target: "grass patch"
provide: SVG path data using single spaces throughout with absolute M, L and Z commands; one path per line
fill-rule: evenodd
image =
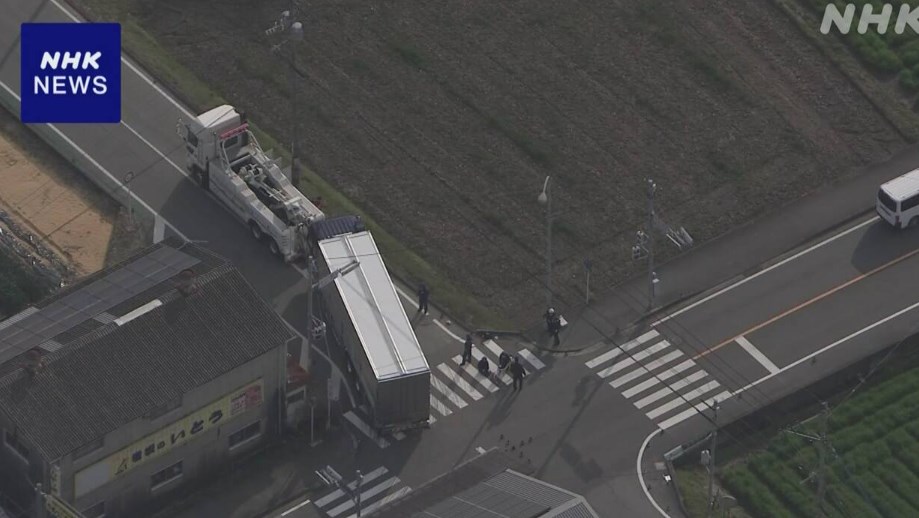
M 488 310 L 429 263 L 402 244 L 345 196 L 311 170 L 301 165 L 301 179 L 299 187 L 311 196 L 322 196 L 331 214 L 356 214 L 362 217 L 367 227 L 371 230 L 392 274 L 407 283 L 426 282 L 432 292 L 433 302 L 467 325 L 505 327 L 509 325 L 506 319 Z M 230 103 L 212 88 L 175 60 L 151 35 L 144 31 L 129 12 L 130 5 L 103 0 L 86 0 L 89 17 L 119 20 L 122 24 L 122 42 L 124 50 L 150 74 L 155 77 L 194 111 L 201 112 L 217 105 Z M 289 148 L 259 129 L 255 123 L 249 125 L 265 149 L 273 149 L 282 159 L 290 160 Z M 410 59 L 420 59 L 420 54 L 409 54 Z
M 545 146 L 537 142 L 531 138 L 516 131 L 507 124 L 497 118 L 490 116 L 486 116 L 486 120 L 489 127 L 501 133 L 510 140 L 525 154 L 531 159 L 538 164 L 547 167 L 551 167 L 552 161 L 551 153 L 544 149 Z
M 420 52 L 414 48 L 406 44 L 394 42 L 389 45 L 395 53 L 407 64 L 412 67 L 419 70 L 426 70 L 426 61 Z
M 908 347 L 899 357 L 888 360 L 880 377 L 874 378 L 851 397 L 835 407 L 827 422 L 829 442 L 832 448 L 827 455 L 827 471 L 824 510 L 827 516 L 919 516 L 919 425 L 919 353 Z M 721 455 L 719 483 L 753 516 L 800 517 L 817 515 L 815 478 L 809 475 L 819 468 L 817 442 L 786 432 L 774 432 L 767 442 L 749 441 L 765 446 L 756 451 L 725 451 Z M 707 485 L 699 483 L 706 473 L 695 465 L 693 455 L 687 455 L 684 466 L 677 470 L 678 483 L 690 516 L 703 516 Z M 813 436 L 818 434 L 819 419 L 808 419 L 793 427 L 796 431 Z M 698 504 L 700 491 L 703 495 L 701 511 Z

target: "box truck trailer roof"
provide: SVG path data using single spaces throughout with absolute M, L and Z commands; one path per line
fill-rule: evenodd
M 336 236 L 319 242 L 319 246 L 331 272 L 344 267 L 356 259 L 359 263 L 358 267 L 334 281 L 364 348 L 376 376 L 380 380 L 428 371 L 428 364 L 376 245 L 370 233 L 366 231 Z

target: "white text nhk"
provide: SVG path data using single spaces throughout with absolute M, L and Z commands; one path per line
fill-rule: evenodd
M 865 34 L 871 25 L 876 26 L 876 33 L 885 34 L 889 28 L 891 16 L 894 10 L 892 4 L 883 4 L 879 12 L 875 12 L 875 7 L 870 3 L 866 3 L 863 7 L 857 27 L 858 34 Z M 851 3 L 846 5 L 844 12 L 840 12 L 836 4 L 831 1 L 826 7 L 820 29 L 821 33 L 828 35 L 834 25 L 843 34 L 849 34 L 856 10 L 856 5 Z M 897 34 L 902 34 L 908 25 L 913 31 L 919 35 L 919 7 L 913 9 L 907 3 L 900 6 L 893 30 Z
M 85 95 L 90 89 L 94 95 L 104 95 L 107 91 L 107 81 L 104 75 L 36 75 L 33 79 L 33 90 L 34 94 L 57 95 L 80 94 Z M 99 70 L 98 60 L 102 57 L 102 52 L 78 52 L 44 52 L 41 60 L 40 69 L 61 70 Z

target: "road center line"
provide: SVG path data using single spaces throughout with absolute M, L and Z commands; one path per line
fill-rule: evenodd
M 736 342 L 757 361 L 771 373 L 775 373 L 779 371 L 779 368 L 747 339 L 743 336 L 736 337 Z
M 843 289 L 882 271 L 895 265 L 909 258 L 919 254 L 919 248 L 892 260 L 863 274 L 858 275 L 850 280 L 785 311 L 763 322 L 696 355 L 693 359 L 698 359 L 711 353 L 737 340 L 738 337 L 750 334 L 779 320 L 829 296 Z
M 712 294 L 654 322 L 650 327 L 654 327 L 669 320 L 706 302 L 740 286 L 756 278 L 815 250 L 852 232 L 879 220 L 878 215 L 871 218 L 824 240 L 773 265 L 726 287 Z

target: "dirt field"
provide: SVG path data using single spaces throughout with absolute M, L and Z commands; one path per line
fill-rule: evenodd
M 552 176 L 557 283 L 563 300 L 574 306 L 580 298 L 583 258 L 593 259 L 592 287 L 609 287 L 639 267 L 630 260 L 630 245 L 645 216 L 644 178 L 651 177 L 658 183 L 657 213 L 671 224 L 684 226 L 701 242 L 854 172 L 904 146 L 904 138 L 771 2 L 652 1 L 514 2 L 327 2 L 299 1 L 306 37 L 298 49 L 301 151 L 312 168 L 369 211 L 376 220 L 482 301 L 520 323 L 533 321 L 541 311 L 545 229 L 544 209 L 535 202 L 547 174 Z M 135 21 L 233 103 L 248 111 L 256 122 L 283 140 L 289 133 L 288 75 L 281 55 L 270 53 L 264 31 L 287 1 L 202 0 L 198 2 L 82 0 L 101 18 Z
M 122 208 L 83 176 L 8 112 L 0 108 L 0 180 L 0 210 L 6 213 L 0 224 L 7 236 L 13 236 L 15 240 L 4 244 L 18 247 L 43 265 L 59 273 L 68 284 L 79 277 L 95 272 L 149 241 L 149 231 L 140 224 L 133 226 Z M 43 257 L 36 251 L 36 245 L 50 252 L 50 257 Z M 34 245 L 29 242 L 28 234 L 33 235 Z

